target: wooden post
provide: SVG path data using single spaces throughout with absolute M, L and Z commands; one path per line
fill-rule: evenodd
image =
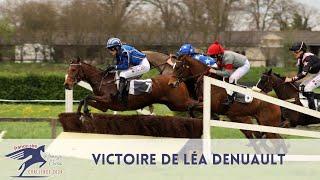
M 65 112 L 73 112 L 73 90 L 67 90 L 66 88 L 65 93 Z M 64 77 L 67 78 L 67 75 Z
M 211 89 L 210 78 L 206 76 L 204 76 L 203 93 L 203 132 L 202 136 L 203 146 L 203 153 L 208 161 L 209 159 L 210 161 L 211 149 L 211 136 L 210 132 L 211 126 L 210 127 L 211 111 Z

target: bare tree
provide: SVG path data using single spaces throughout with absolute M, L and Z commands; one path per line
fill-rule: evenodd
M 105 23 L 105 28 L 109 29 L 109 33 L 114 35 L 121 31 L 125 27 L 125 23 L 131 19 L 134 12 L 137 11 L 142 2 L 141 0 L 97 0 L 98 3 L 102 10 L 104 16 L 104 20 L 108 23 Z
M 182 6 L 182 1 L 178 0 L 177 1 L 163 0 L 143 0 L 146 2 L 154 6 L 160 13 L 161 19 L 163 22 L 164 29 L 168 30 L 169 31 L 175 31 L 176 29 L 175 25 L 179 25 L 182 20 L 183 7 Z
M 248 13 L 250 16 L 251 25 L 253 30 L 264 31 L 269 30 L 274 20 L 273 15 L 273 10 L 275 7 L 276 0 L 244 0 L 243 7 L 244 11 Z

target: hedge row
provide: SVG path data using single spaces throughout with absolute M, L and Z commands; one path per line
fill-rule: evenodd
M 65 90 L 63 85 L 64 81 L 64 75 L 35 75 L 29 74 L 31 75 L 15 76 L 8 76 L 4 75 L 0 76 L 0 99 L 23 100 L 33 100 L 37 99 L 42 100 L 61 100 L 65 99 Z M 81 99 L 91 92 L 87 90 L 78 86 L 74 87 L 74 99 Z

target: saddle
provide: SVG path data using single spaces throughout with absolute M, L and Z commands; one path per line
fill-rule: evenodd
M 226 90 L 227 94 L 234 97 L 234 101 L 245 104 L 251 103 L 253 101 L 253 97 L 252 96 L 240 93 L 228 90 Z M 244 88 L 248 88 L 247 86 L 239 85 L 238 84 L 236 85 Z
M 129 94 L 134 95 L 140 95 L 144 93 L 151 93 L 152 91 L 152 80 L 150 79 L 140 80 L 141 76 L 135 76 L 137 77 L 133 77 L 126 80 L 125 87 L 126 85 L 124 94 L 127 95 Z M 119 78 L 118 73 L 116 73 L 115 78 L 116 79 L 115 83 L 117 84 L 117 88 L 119 89 Z

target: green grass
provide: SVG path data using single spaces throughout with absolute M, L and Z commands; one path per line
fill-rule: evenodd
M 263 73 L 267 70 L 271 69 L 270 68 L 264 67 L 251 67 L 249 72 L 243 77 L 241 79 L 239 82 L 241 83 L 246 82 L 258 82 L 262 74 Z M 293 72 L 295 74 L 297 70 L 295 67 L 285 67 L 287 68 L 279 67 L 272 67 L 273 72 L 280 74 L 281 76 L 285 76 L 291 74 L 291 77 Z
M 0 132 L 4 130 L 7 132 L 4 136 L 5 139 L 50 139 L 51 137 L 51 127 L 49 122 L 1 122 L 0 125 Z M 63 131 L 61 126 L 59 124 L 57 127 L 57 134 L 59 134 Z
M 68 64 L 47 63 L 15 63 L 11 62 L 9 63 L 5 62 L 7 63 L 1 63 L 0 66 L 0 75 L 18 75 L 37 74 L 64 74 L 67 72 Z
M 48 117 L 53 118 L 58 117 L 59 114 L 65 111 L 65 105 L 63 104 L 58 105 L 46 104 L 0 104 L 0 117 L 8 117 L 33 118 Z M 166 106 L 158 104 L 154 104 L 154 111 L 156 114 L 163 115 L 167 115 L 172 116 L 173 112 L 169 110 Z M 136 111 L 125 111 L 123 112 L 119 112 L 119 114 L 136 114 Z M 102 113 L 102 112 L 96 109 L 92 108 L 90 108 L 91 112 L 96 113 Z M 73 107 L 73 110 L 76 111 L 77 107 L 78 107 L 76 103 Z M 113 111 L 109 111 L 106 113 L 113 113 Z

